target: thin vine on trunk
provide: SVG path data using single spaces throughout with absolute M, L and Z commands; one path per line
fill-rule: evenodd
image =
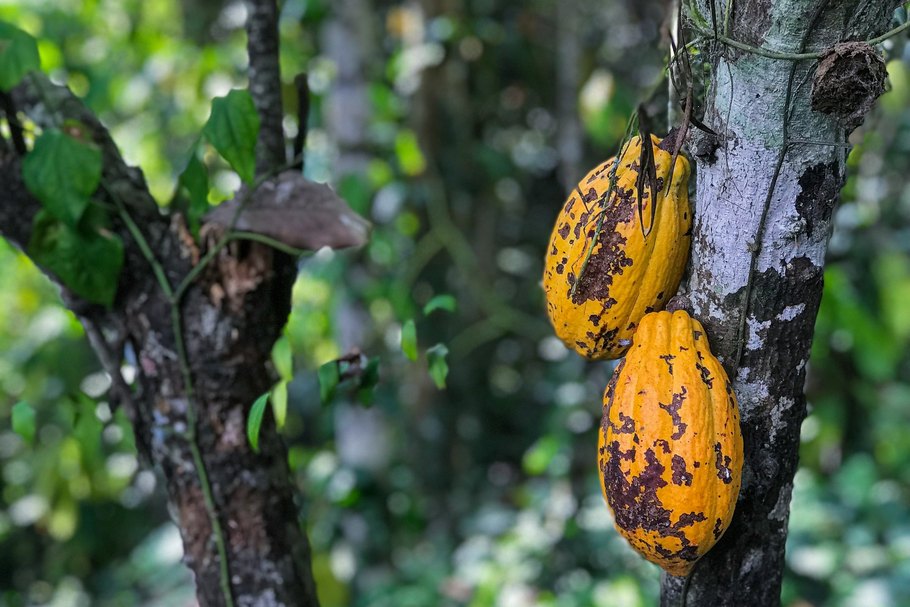
M 898 1 L 872 11 L 863 8 L 866 3 L 848 0 L 728 2 L 701 0 L 684 4 L 686 21 L 700 36 L 699 49 L 714 57 L 704 122 L 717 136 L 693 130 L 689 140 L 697 162 L 697 189 L 690 277 L 686 288 L 692 311 L 708 330 L 712 345 L 734 382 L 741 409 L 745 449 L 743 485 L 733 522 L 718 545 L 708 554 L 691 579 L 688 605 L 737 606 L 779 606 L 790 499 L 798 458 L 800 426 L 807 413 L 803 385 L 822 288 L 824 263 L 832 216 L 845 175 L 847 125 L 812 109 L 813 75 L 824 50 L 848 38 L 880 42 Z M 679 606 L 684 579 L 668 577 L 662 582 L 662 606 Z

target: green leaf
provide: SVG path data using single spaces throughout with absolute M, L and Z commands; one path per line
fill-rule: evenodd
M 7 91 L 17 85 L 28 72 L 40 70 L 40 58 L 36 41 L 32 36 L 8 23 L 0 20 L 0 89 Z
M 289 383 L 293 378 L 293 354 L 291 348 L 290 342 L 287 335 L 283 335 L 275 343 L 272 349 L 271 356 L 273 364 L 281 379 Z
M 544 473 L 548 468 L 560 449 L 560 445 L 559 441 L 556 437 L 547 435 L 541 438 L 532 445 L 525 453 L 522 462 L 524 470 L 529 474 L 534 475 L 539 475 Z
M 329 403 L 333 397 L 336 389 L 340 381 L 340 375 L 337 361 L 333 360 L 320 366 L 318 373 L 318 377 L 320 388 L 320 394 L 321 402 L 325 405 Z
M 447 347 L 444 344 L 440 343 L 427 350 L 428 372 L 439 390 L 446 388 L 446 381 L 449 369 L 446 359 L 449 352 Z
M 423 311 L 424 315 L 428 315 L 437 310 L 444 310 L 450 312 L 455 312 L 457 306 L 455 298 L 451 295 L 447 294 L 442 294 L 434 297 L 424 306 Z
M 271 400 L 273 413 L 276 421 L 276 425 L 279 429 L 283 428 L 286 420 L 288 400 L 288 381 L 280 381 L 273 386 L 271 393 Z
M 84 299 L 110 307 L 116 294 L 119 275 L 123 264 L 124 248 L 121 239 L 93 220 L 91 225 L 74 228 L 58 220 L 45 211 L 41 211 L 36 215 L 28 249 L 29 253 L 37 263 L 51 271 L 71 290 Z
M 21 437 L 28 443 L 32 443 L 36 432 L 36 414 L 34 409 L 28 402 L 21 401 L 12 406 L 11 419 L 12 430 Z
M 43 133 L 35 142 L 34 147 L 22 162 L 23 177 L 27 188 L 49 212 L 72 227 L 76 226 L 89 204 L 90 198 L 99 185 L 102 169 L 102 158 L 100 150 L 94 144 L 81 141 L 58 130 L 52 129 Z
M 257 398 L 253 404 L 248 415 L 247 428 L 247 436 L 250 444 L 255 452 L 259 452 L 259 437 L 261 426 L 266 408 L 269 400 L 269 392 L 266 392 Z
M 211 114 L 203 130 L 204 135 L 220 154 L 238 174 L 245 183 L 252 184 L 255 176 L 255 148 L 260 126 L 260 119 L 249 92 L 245 90 L 231 90 L 226 97 L 218 97 L 213 100 Z
M 185 189 L 189 196 L 189 205 L 187 211 L 187 220 L 193 233 L 198 232 L 200 220 L 209 208 L 208 198 L 209 188 L 209 183 L 207 169 L 198 157 L 197 150 L 193 149 L 186 167 L 179 177 L 179 184 Z
M 398 133 L 395 142 L 395 151 L 398 163 L 404 173 L 409 176 L 416 176 L 424 172 L 426 168 L 426 161 L 420 147 L 416 136 L 414 132 L 409 130 L 403 130 Z
M 413 319 L 409 319 L 403 324 L 401 331 L 401 349 L 407 358 L 413 361 L 417 359 L 418 354 L 417 345 L 416 327 Z
M 379 371 L 380 357 L 372 357 L 368 362 L 362 373 L 359 387 L 357 391 L 357 398 L 360 403 L 365 406 L 371 406 L 374 398 L 374 389 L 379 381 Z

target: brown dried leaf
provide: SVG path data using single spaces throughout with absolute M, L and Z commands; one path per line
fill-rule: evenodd
M 335 249 L 363 246 L 368 240 L 371 224 L 355 212 L 329 186 L 308 180 L 296 171 L 287 171 L 265 182 L 258 188 L 241 213 L 233 230 L 251 232 L 267 236 L 295 248 L 305 250 L 317 250 L 325 246 Z M 233 220 L 240 203 L 248 195 L 244 186 L 232 200 L 224 202 L 205 216 L 204 221 L 228 228 Z

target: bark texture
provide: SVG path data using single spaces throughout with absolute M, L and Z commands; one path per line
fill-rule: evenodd
M 727 47 L 719 48 L 705 123 L 720 135 L 717 139 L 698 134 L 694 143 L 698 173 L 689 291 L 692 311 L 708 331 L 712 347 L 734 380 L 741 411 L 745 450 L 744 481 L 733 522 L 719 544 L 697 565 L 688 596 L 688 605 L 779 606 L 792 481 L 798 462 L 800 426 L 807 412 L 803 388 L 815 321 L 822 292 L 823 268 L 832 215 L 845 174 L 846 129 L 832 118 L 812 111 L 810 104 L 811 77 L 818 61 L 798 61 L 793 79 L 788 144 L 784 140 L 785 101 L 794 63 Z M 883 32 L 896 2 L 878 3 L 844 0 L 753 0 L 734 3 L 729 37 L 748 44 L 780 52 L 818 51 L 860 31 L 865 36 Z M 665 577 L 661 605 L 678 605 L 683 579 Z M 786 154 L 763 221 L 766 200 L 783 150 Z M 710 4 L 704 0 L 695 4 L 705 17 L 711 14 Z M 721 23 L 726 3 L 716 2 L 717 20 Z M 890 10 L 866 10 L 869 4 L 890 4 Z
M 283 117 L 282 96 L 279 61 L 278 8 L 276 0 L 246 0 L 247 14 L 246 26 L 248 41 L 249 66 L 248 70 L 250 91 L 260 118 L 261 125 L 256 149 L 257 161 L 257 175 L 284 163 L 286 156 L 282 121 Z
M 171 304 L 121 217 L 112 213 L 112 228 L 125 243 L 125 258 L 115 302 L 111 310 L 88 303 L 62 289 L 65 303 L 78 315 L 113 382 L 112 400 L 128 409 L 142 458 L 160 467 L 165 476 L 171 509 L 183 537 L 186 563 L 195 575 L 199 604 L 205 606 L 317 606 L 308 542 L 301 528 L 285 448 L 268 416 L 261 430 L 259 453 L 253 452 L 245 436 L 246 420 L 251 403 L 275 381 L 268 365 L 272 346 L 286 322 L 296 267 L 291 259 L 260 244 L 230 246 L 223 249 L 182 298 L 179 310 L 194 391 L 191 397 L 181 366 L 171 316 Z M 103 154 L 102 185 L 93 197 L 111 208 L 123 207 L 139 227 L 172 286 L 182 281 L 202 254 L 178 217 L 164 217 L 149 193 L 140 170 L 127 166 L 102 123 L 65 88 L 53 85 L 44 76 L 35 76 L 13 90 L 10 102 L 43 129 L 72 118 L 82 123 Z M 274 1 L 271 8 L 254 6 L 251 15 L 261 19 L 250 35 L 272 36 L 271 41 L 251 40 L 251 81 L 259 84 L 252 92 L 262 118 L 261 154 L 257 164 L 265 172 L 284 161 L 277 54 Z M 0 146 L 0 234 L 25 251 L 40 203 L 27 192 L 21 176 L 21 156 L 12 145 Z M 124 345 L 135 351 L 139 372 L 134 386 L 127 386 L 119 372 Z M 227 559 L 223 564 L 215 540 L 215 527 L 220 527 Z M 207 505 L 200 463 L 211 491 L 211 504 Z M 201 462 L 194 457 L 191 440 L 199 447 Z M 269 59 L 254 56 L 260 47 Z M 228 593 L 223 584 L 226 567 Z

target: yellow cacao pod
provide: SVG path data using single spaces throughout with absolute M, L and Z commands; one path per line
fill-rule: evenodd
M 640 554 L 675 576 L 688 575 L 697 560 L 715 545 L 730 523 L 740 489 L 743 458 L 743 446 L 736 398 L 724 369 L 710 351 L 707 337 L 701 324 L 683 311 L 651 313 L 642 318 L 634 338 L 634 345 L 614 373 L 605 392 L 599 446 L 599 466 L 603 495 L 614 516 L 616 528 Z
M 555 223 L 547 251 L 543 281 L 549 317 L 557 335 L 569 348 L 590 359 L 618 358 L 627 350 L 636 326 L 644 314 L 662 309 L 677 290 L 688 256 L 690 245 L 691 212 L 687 188 L 690 171 L 688 161 L 681 155 L 677 158 L 670 188 L 666 186 L 673 154 L 659 148 L 660 139 L 651 136 L 658 191 L 655 216 L 647 178 L 642 192 L 637 192 L 641 138 L 635 137 L 624 147 L 616 173 L 615 187 L 609 200 L 604 204 L 615 159 L 608 160 L 591 171 L 576 187 L 566 201 Z

